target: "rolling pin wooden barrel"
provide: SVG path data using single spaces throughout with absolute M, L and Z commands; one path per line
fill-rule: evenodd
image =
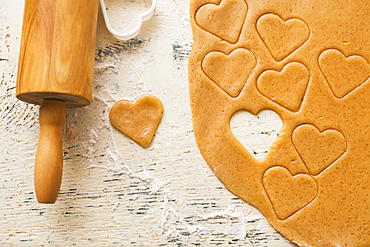
M 41 105 L 40 110 L 40 139 L 36 154 L 34 174 L 34 182 L 37 199 L 40 203 L 55 203 L 61 186 L 63 165 L 62 134 L 66 116 L 66 107 L 82 107 L 88 105 L 92 99 L 92 88 L 94 73 L 94 63 L 96 44 L 96 34 L 99 0 L 26 0 L 25 4 L 18 72 L 16 92 L 18 99 L 29 103 Z

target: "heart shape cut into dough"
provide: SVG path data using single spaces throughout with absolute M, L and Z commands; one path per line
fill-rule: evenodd
M 222 39 L 227 41 L 230 43 L 236 43 L 239 37 L 247 14 L 248 8 L 247 3 L 243 0 L 222 0 L 219 5 L 213 4 L 206 4 L 199 8 L 196 13 L 195 18 L 198 25 L 203 29 Z
M 310 76 L 307 68 L 303 64 L 296 62 L 291 62 L 284 66 L 281 72 L 273 70 L 269 70 L 265 71 L 261 74 L 257 80 L 257 87 L 261 94 L 273 101 L 294 112 L 298 111 L 300 107 L 307 88 Z
M 345 153 L 347 146 L 346 140 L 344 136 L 338 131 L 333 129 L 329 129 L 322 132 L 314 126 L 309 124 L 304 124 L 299 126 L 293 131 L 292 139 L 295 147 L 311 174 L 316 175 L 320 173 Z
M 304 207 L 312 201 L 317 195 L 318 189 L 316 181 L 309 175 L 305 174 L 298 174 L 294 176 L 284 167 L 277 166 L 271 168 L 266 171 L 263 177 L 263 184 L 266 192 L 279 219 L 283 220 L 287 218 L 295 213 Z
M 156 130 L 162 117 L 163 111 L 163 105 L 161 101 L 156 97 L 151 95 L 144 95 L 137 100 L 134 104 L 128 101 L 124 100 L 118 101 L 111 109 L 109 115 L 110 121 L 112 125 L 139 144 L 144 147 L 150 144 L 154 136 Z
M 266 157 L 268 151 L 271 147 L 277 138 L 283 125 L 282 120 L 279 115 L 275 112 L 271 110 L 263 110 L 258 113 L 258 115 L 254 115 L 245 110 L 239 110 L 233 114 L 230 120 L 230 129 L 233 134 L 255 159 L 260 160 Z
M 280 61 L 287 57 L 290 54 L 301 46 L 308 40 L 310 33 L 309 29 L 305 22 L 299 19 L 292 18 L 285 21 L 277 15 L 273 14 L 265 14 L 258 19 L 257 24 L 257 30 L 261 38 L 276 61 Z
M 234 50 L 228 55 L 224 53 L 218 51 L 207 54 L 202 61 L 202 68 L 205 74 L 213 81 L 222 89 L 232 97 L 237 97 L 246 83 L 249 76 L 256 65 L 256 59 L 253 53 L 245 48 L 239 48 Z
M 354 55 L 347 57 L 340 51 L 335 49 L 329 49 L 322 52 L 319 58 L 319 66 L 331 88 L 336 97 L 341 98 L 348 94 L 363 83 L 369 78 L 370 74 L 370 65 L 366 59 L 358 55 Z

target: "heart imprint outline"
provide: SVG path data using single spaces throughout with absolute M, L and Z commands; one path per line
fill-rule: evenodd
M 222 52 L 216 51 L 208 53 L 203 59 L 201 64 L 203 72 L 214 82 L 222 89 L 228 94 L 232 97 L 237 97 L 240 93 L 256 65 L 256 59 L 254 54 L 250 51 L 244 48 L 238 48 L 227 54 Z M 230 80 L 231 77 L 235 78 L 235 80 Z
M 151 142 L 154 137 L 157 128 L 161 120 L 163 112 L 163 105 L 159 98 L 152 95 L 144 95 L 139 98 L 133 103 L 126 100 L 121 100 L 115 103 L 111 109 L 109 113 L 109 118 L 112 125 L 139 144 L 144 147 L 148 146 Z
M 337 160 L 346 152 L 347 148 L 347 142 L 345 137 L 342 133 L 337 130 L 332 129 L 328 129 L 321 131 L 313 125 L 309 124 L 304 124 L 299 126 L 293 131 L 292 138 L 293 144 L 299 155 L 306 166 L 312 175 L 317 175 L 319 174 Z
M 310 35 L 310 31 L 308 26 L 303 20 L 295 18 L 284 20 L 279 16 L 275 14 L 264 14 L 257 20 L 256 27 L 258 33 L 268 49 L 272 56 L 276 61 L 281 61 L 303 45 L 308 39 Z
M 364 57 L 357 55 L 353 55 L 346 57 L 340 50 L 334 49 L 329 49 L 322 52 L 319 57 L 319 66 L 326 80 L 334 94 L 338 98 L 344 97 L 350 93 L 369 79 L 370 75 L 370 66 L 368 62 Z
M 195 15 L 195 20 L 198 26 L 210 33 L 234 45 L 238 40 L 248 11 L 248 7 L 247 3 L 243 0 L 221 0 L 219 4 L 215 4 L 209 3 L 202 6 L 198 9 Z
M 295 62 L 290 62 L 283 67 L 281 71 L 271 70 L 267 70 L 261 73 L 257 80 L 257 88 L 260 93 L 271 100 L 284 107 L 296 113 L 299 110 L 305 94 L 307 90 L 310 77 L 309 71 L 306 66 L 301 63 Z
M 276 166 L 268 169 L 263 176 L 263 185 L 278 218 L 284 220 L 296 213 L 305 207 L 317 197 L 318 191 L 318 186 L 314 178 L 307 174 L 297 174 L 293 176 L 285 167 L 280 166 Z

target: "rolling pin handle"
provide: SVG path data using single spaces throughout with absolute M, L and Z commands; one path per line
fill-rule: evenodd
M 62 140 L 62 136 L 66 115 L 66 106 L 65 102 L 59 100 L 47 99 L 42 102 L 40 109 L 39 122 L 40 120 L 40 138 L 36 154 L 34 177 L 34 182 L 38 203 L 54 204 L 58 196 L 62 180 L 63 162 Z

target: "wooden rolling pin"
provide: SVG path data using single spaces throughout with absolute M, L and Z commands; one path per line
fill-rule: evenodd
M 92 88 L 94 73 L 94 62 L 96 42 L 96 32 L 99 0 L 26 0 L 25 5 L 17 83 L 17 98 L 26 102 L 40 105 L 40 139 L 36 155 L 34 175 L 34 181 L 37 199 L 41 203 L 55 203 L 59 192 L 62 179 L 63 162 L 62 135 L 66 114 L 66 107 L 82 107 L 88 105 L 92 98 Z

